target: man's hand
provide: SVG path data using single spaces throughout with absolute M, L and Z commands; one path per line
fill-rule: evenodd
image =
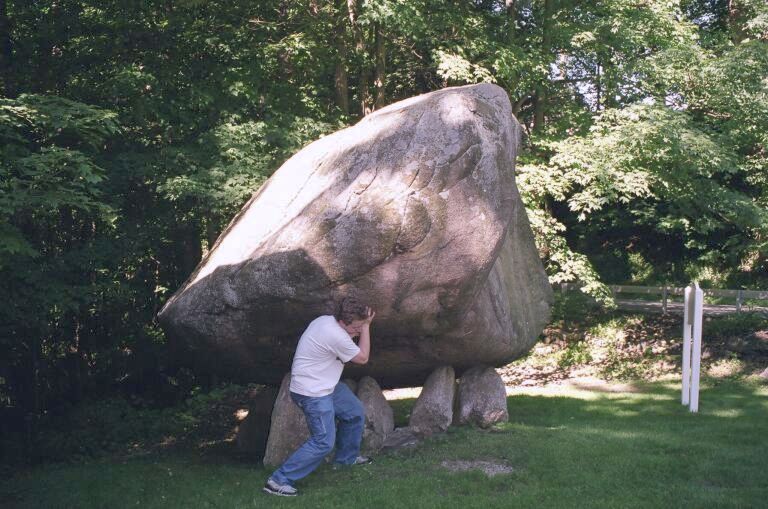
M 374 318 L 376 314 L 370 307 L 366 307 L 366 318 L 362 322 L 366 325 L 370 325 Z
M 376 313 L 369 307 L 366 307 L 366 317 L 359 322 L 360 334 L 358 344 L 360 352 L 350 361 L 356 364 L 365 364 L 368 362 L 370 351 L 370 325 L 374 318 Z

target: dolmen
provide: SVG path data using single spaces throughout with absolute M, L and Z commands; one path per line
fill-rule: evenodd
M 384 388 L 422 385 L 437 368 L 448 366 L 459 374 L 478 367 L 500 366 L 527 353 L 550 318 L 552 294 L 515 181 L 515 158 L 521 134 L 505 90 L 489 83 L 441 90 L 395 103 L 369 115 L 355 125 L 314 141 L 289 159 L 246 203 L 193 273 L 162 309 L 158 317 L 175 358 L 199 371 L 213 373 L 236 382 L 278 386 L 290 368 L 297 341 L 306 325 L 319 315 L 332 313 L 336 302 L 351 293 L 370 303 L 377 313 L 372 329 L 372 354 L 368 365 L 348 368 L 344 376 L 359 380 L 368 376 Z M 496 410 L 467 409 L 467 419 L 481 421 Z M 428 416 L 442 409 L 436 394 L 435 402 L 418 411 Z M 435 431 L 445 427 L 445 418 L 434 421 Z M 371 437 L 382 441 L 374 426 Z

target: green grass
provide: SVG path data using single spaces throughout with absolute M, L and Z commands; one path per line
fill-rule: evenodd
M 423 508 L 548 507 L 764 507 L 768 498 L 768 386 L 755 381 L 705 381 L 701 396 L 701 413 L 694 415 L 679 403 L 679 388 L 674 384 L 658 382 L 639 386 L 637 393 L 613 393 L 573 390 L 547 395 L 533 391 L 509 397 L 510 422 L 488 431 L 457 427 L 414 450 L 377 457 L 374 464 L 340 472 L 324 467 L 297 485 L 302 493 L 297 499 L 281 499 L 259 492 L 268 473 L 263 467 L 224 457 L 206 461 L 193 453 L 155 454 L 126 460 L 102 460 L 84 464 L 39 467 L 0 482 L 0 506 L 27 508 L 62 507 L 82 508 L 311 507 Z M 513 473 L 490 478 L 478 471 L 451 473 L 439 466 L 442 460 L 502 460 L 516 469 Z M 398 402 L 398 413 L 405 412 L 407 403 Z

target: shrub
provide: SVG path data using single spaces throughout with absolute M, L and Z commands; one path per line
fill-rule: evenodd
M 561 368 L 566 368 L 579 365 L 589 364 L 593 359 L 589 346 L 586 342 L 582 341 L 573 343 L 569 343 L 565 349 L 560 352 L 557 364 Z
M 710 337 L 724 338 L 728 337 L 749 335 L 755 331 L 768 328 L 768 317 L 758 313 L 739 313 L 713 318 L 705 323 L 703 326 L 704 333 Z
M 224 402 L 244 392 L 248 389 L 237 385 L 224 385 L 204 393 L 197 387 L 185 402 L 169 408 L 150 408 L 141 404 L 136 405 L 123 398 L 114 398 L 85 401 L 62 415 L 50 417 L 41 423 L 37 441 L 33 444 L 31 459 L 35 461 L 77 461 L 154 445 L 162 442 L 169 437 L 181 439 L 217 431 L 230 424 L 222 415 L 231 413 Z

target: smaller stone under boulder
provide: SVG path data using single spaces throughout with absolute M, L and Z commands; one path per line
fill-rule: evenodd
M 417 446 L 421 442 L 422 438 L 417 429 L 409 426 L 405 427 L 396 428 L 386 436 L 383 445 L 383 449 L 388 450 L 396 450 L 409 448 Z
M 428 435 L 434 433 L 447 431 L 453 419 L 453 410 L 456 387 L 455 373 L 453 368 L 449 366 L 442 366 L 433 371 L 427 379 L 424 385 L 420 395 L 414 405 L 409 422 L 409 426 L 418 429 L 421 434 Z
M 271 423 L 271 416 L 278 392 L 275 387 L 264 387 L 260 389 L 254 389 L 249 396 L 249 409 L 247 417 L 239 424 L 236 437 L 236 443 L 238 452 L 260 459 L 264 457 Z
M 453 421 L 458 424 L 475 424 L 481 427 L 486 428 L 496 423 L 508 421 L 509 417 L 508 413 L 505 386 L 500 376 L 494 368 L 477 366 L 466 371 L 462 376 L 459 383 L 457 397 L 458 401 L 457 410 Z
M 394 430 L 394 417 L 392 409 L 377 382 L 372 377 L 363 377 L 358 383 L 357 396 L 363 404 L 365 411 L 365 424 L 361 450 L 367 453 L 374 453 L 381 449 L 388 434 Z
M 263 462 L 266 466 L 275 467 L 280 465 L 309 438 L 309 432 L 303 412 L 291 399 L 289 391 L 291 377 L 289 372 L 283 379 L 274 406 L 272 413 L 270 430 Z

